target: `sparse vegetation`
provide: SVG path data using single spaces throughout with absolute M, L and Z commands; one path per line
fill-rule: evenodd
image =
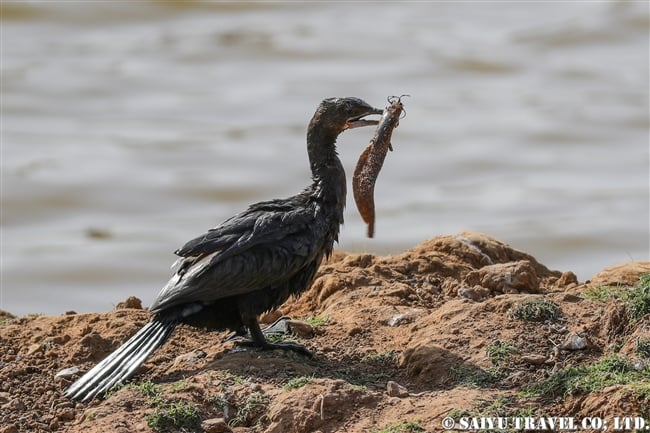
M 632 395 L 640 404 L 641 412 L 639 414 L 647 419 L 650 418 L 650 380 L 646 380 L 632 386 Z
M 181 391 L 189 389 L 191 385 L 187 380 L 183 379 L 170 384 L 169 389 L 173 391 Z
M 539 322 L 548 321 L 556 321 L 560 319 L 561 312 L 557 304 L 551 301 L 545 300 L 528 300 L 514 306 L 509 313 L 509 317 L 525 321 Z
M 477 399 L 474 403 L 472 409 L 468 410 L 460 409 L 454 409 L 445 415 L 455 420 L 465 417 L 471 417 L 475 418 L 486 417 L 501 417 L 505 418 L 512 417 L 530 417 L 536 414 L 534 408 L 530 405 L 522 406 L 521 402 L 517 401 L 514 396 L 499 396 L 493 400 Z M 516 431 L 517 430 L 506 429 L 504 430 L 496 430 L 503 433 Z
M 390 375 L 388 371 L 378 371 L 374 370 L 371 372 L 360 371 L 354 368 L 346 368 L 344 369 L 339 369 L 333 372 L 333 376 L 339 379 L 341 379 L 353 385 L 360 386 L 367 386 L 371 385 L 380 386 L 384 386 Z
M 304 386 L 314 380 L 313 376 L 298 376 L 300 377 L 295 377 L 291 379 L 285 384 L 284 389 L 287 390 L 296 389 Z
M 147 425 L 151 428 L 157 431 L 166 431 L 173 427 L 177 429 L 195 431 L 200 427 L 201 419 L 198 407 L 192 403 L 182 400 L 172 401 L 160 399 L 155 406 L 154 412 L 147 417 Z
M 294 338 L 288 337 L 286 335 L 269 333 L 265 336 L 268 342 L 273 343 L 288 343 L 299 344 L 298 340 Z
M 650 313 L 650 274 L 645 274 L 640 279 L 638 283 L 629 292 L 627 303 L 627 308 L 631 317 L 635 321 L 639 320 L 644 316 Z
M 223 393 L 218 394 L 210 396 L 206 398 L 206 402 L 211 405 L 217 408 L 221 411 L 225 410 L 229 403 L 226 397 Z
M 192 403 L 182 400 L 171 400 L 164 397 L 162 386 L 149 381 L 127 384 L 113 388 L 109 393 L 113 393 L 120 389 L 132 389 L 138 391 L 148 398 L 148 403 L 154 410 L 147 418 L 147 425 L 154 430 L 162 432 L 167 431 L 173 428 L 184 430 L 195 430 L 199 428 L 201 420 L 198 407 Z M 187 382 L 183 380 L 170 384 L 170 390 L 181 390 L 187 388 Z
M 636 352 L 641 358 L 650 359 L 650 338 L 645 338 L 647 339 L 638 339 L 636 343 Z
M 379 430 L 375 433 L 420 433 L 426 431 L 418 422 L 412 421 L 404 421 L 400 423 L 394 423 L 381 430 Z
M 487 355 L 494 367 L 485 370 L 473 365 L 461 365 L 450 368 L 450 375 L 453 380 L 462 385 L 482 388 L 490 386 L 495 384 L 506 376 L 510 370 L 508 368 L 514 354 L 518 353 L 517 348 L 513 345 L 497 340 L 493 340 L 486 348 Z
M 495 340 L 487 346 L 486 351 L 488 357 L 494 366 L 503 367 L 510 363 L 512 356 L 518 352 L 517 348 L 510 344 L 502 342 L 498 340 Z
M 646 368 L 641 371 L 634 369 L 629 360 L 619 355 L 607 356 L 595 364 L 564 368 L 558 371 L 546 379 L 528 388 L 525 394 L 539 396 L 552 399 L 581 392 L 594 392 L 615 384 L 635 384 L 647 379 L 650 369 Z
M 111 392 L 115 392 L 118 390 L 123 388 L 128 389 L 132 389 L 140 392 L 144 395 L 150 398 L 154 398 L 159 396 L 161 392 L 160 386 L 150 381 L 143 381 L 145 382 L 134 383 L 130 383 L 123 385 L 118 385 L 111 390 Z
M 380 352 L 364 356 L 363 361 L 370 362 L 385 364 L 394 363 L 398 356 L 398 352 L 391 349 L 384 352 Z
M 56 348 L 56 344 L 54 341 L 48 340 L 50 341 L 47 341 L 42 344 L 40 349 L 44 352 L 45 352 L 54 348 L 55 346 Z
M 254 392 L 248 396 L 243 405 L 239 407 L 235 416 L 227 423 L 232 427 L 247 426 L 256 418 L 262 415 L 269 400 L 267 396 L 259 392 Z
M 472 365 L 461 365 L 450 368 L 450 377 L 457 383 L 462 385 L 483 388 L 494 384 L 505 376 L 505 371 L 497 367 L 492 369 L 484 370 Z
M 227 370 L 226 369 L 223 373 L 223 380 L 227 386 L 238 385 L 244 384 L 246 380 L 243 376 L 234 374 Z
M 591 287 L 581 293 L 580 296 L 585 299 L 587 299 L 598 302 L 606 302 L 612 299 L 621 299 L 625 298 L 625 291 L 621 290 L 621 288 L 616 288 L 609 286 L 598 286 L 594 287 Z
M 315 317 L 311 317 L 304 319 L 304 323 L 305 322 L 313 326 L 322 326 L 328 324 L 331 320 L 329 316 L 317 317 L 319 316 Z
M 599 286 L 585 291 L 582 295 L 585 298 L 600 302 L 605 302 L 612 300 L 624 302 L 629 315 L 632 321 L 637 321 L 647 314 L 650 314 L 650 274 L 644 274 L 634 286 L 629 288 L 606 286 Z

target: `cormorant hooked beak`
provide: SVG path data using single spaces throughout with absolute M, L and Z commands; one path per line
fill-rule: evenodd
M 362 114 L 362 115 L 347 119 L 346 123 L 344 127 L 344 130 L 373 125 L 377 125 L 380 121 L 376 120 L 363 119 L 363 117 L 370 115 L 377 114 L 382 114 L 384 110 L 375 108 L 371 108 L 367 113 Z

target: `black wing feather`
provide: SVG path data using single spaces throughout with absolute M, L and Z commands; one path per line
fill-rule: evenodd
M 278 285 L 298 272 L 317 255 L 321 246 L 317 241 L 314 212 L 307 206 L 297 206 L 290 199 L 259 203 L 188 243 L 178 250 L 177 254 L 183 257 L 176 273 L 161 291 L 150 309 L 154 312 L 176 305 L 193 302 L 209 302 Z

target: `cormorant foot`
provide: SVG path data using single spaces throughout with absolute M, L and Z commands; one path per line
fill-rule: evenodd
M 260 343 L 250 340 L 242 340 L 238 341 L 234 341 L 236 345 L 244 347 L 253 347 L 257 348 L 261 350 L 290 350 L 303 356 L 313 359 L 314 357 L 313 353 L 307 349 L 303 346 L 295 343 L 288 342 L 270 343 L 268 342 Z

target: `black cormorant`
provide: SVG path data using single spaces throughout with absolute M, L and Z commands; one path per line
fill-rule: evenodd
M 143 362 L 166 341 L 177 325 L 182 323 L 209 329 L 230 329 L 241 334 L 247 328 L 252 339 L 246 343 L 263 349 L 283 348 L 308 353 L 302 346 L 286 343 L 269 343 L 260 328 L 257 316 L 281 306 L 291 295 L 297 296 L 309 287 L 323 258 L 329 256 L 338 237 L 346 199 L 346 181 L 344 169 L 338 157 L 335 144 L 338 135 L 346 129 L 369 125 L 377 125 L 378 121 L 362 119 L 366 115 L 381 114 L 383 110 L 374 108 L 359 98 L 326 98 L 318 107 L 308 126 L 307 145 L 313 182 L 300 193 L 291 197 L 257 203 L 189 242 L 175 252 L 180 257 L 174 274 L 151 305 L 152 319 L 132 337 L 68 388 L 65 394 L 70 398 L 88 401 L 132 376 Z

